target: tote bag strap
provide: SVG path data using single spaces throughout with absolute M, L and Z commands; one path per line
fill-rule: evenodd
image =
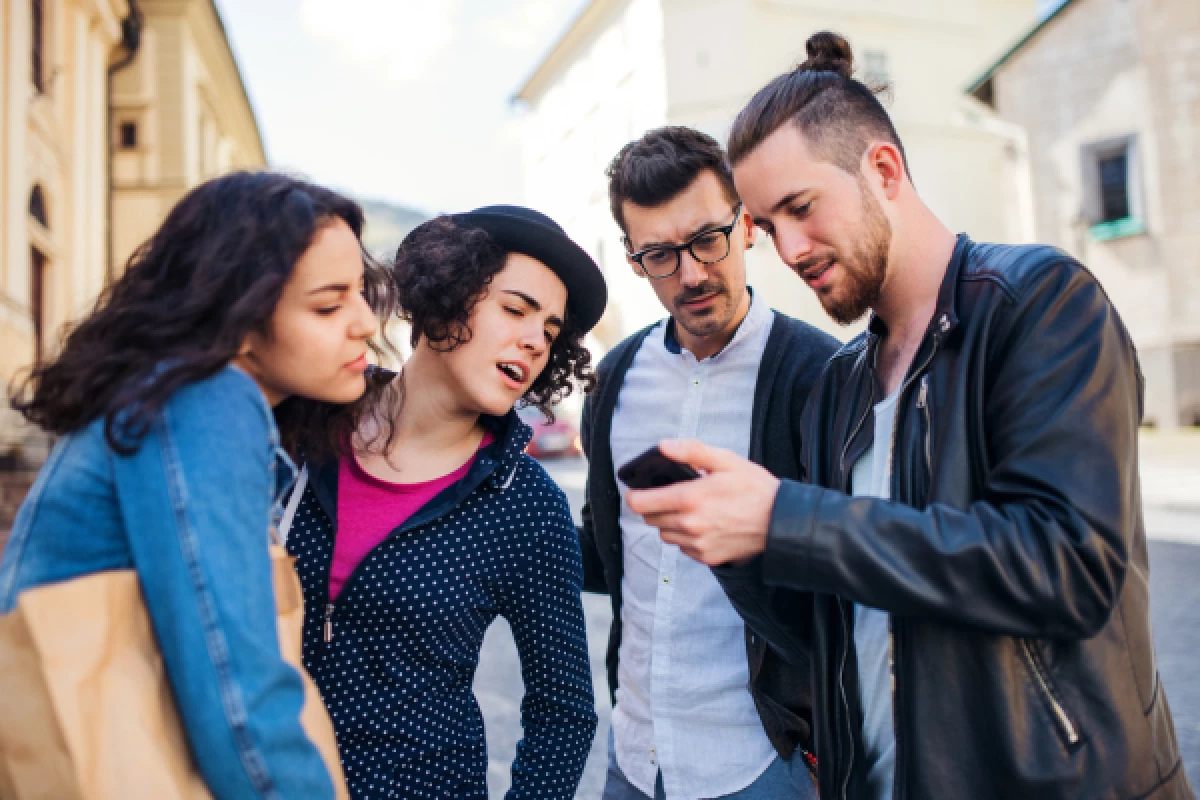
M 280 521 L 277 531 L 279 544 L 285 546 L 293 521 L 307 484 L 308 476 L 307 464 L 300 471 Z

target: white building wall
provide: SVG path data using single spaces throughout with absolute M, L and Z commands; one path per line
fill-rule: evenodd
M 624 259 L 619 230 L 609 212 L 605 168 L 621 147 L 644 131 L 667 124 L 667 91 L 663 52 L 663 18 L 658 0 L 626 0 L 617 5 L 580 48 L 569 68 L 562 72 L 532 107 L 525 121 L 526 202 L 551 216 L 600 263 L 609 284 L 610 308 L 595 335 L 606 347 L 614 344 L 628 333 L 661 316 L 661 307 L 652 291 L 635 275 Z
M 624 143 L 661 124 L 681 124 L 703 130 L 724 143 L 735 116 L 758 88 L 804 58 L 804 42 L 812 32 L 826 28 L 846 35 L 862 70 L 870 53 L 884 55 L 894 91 L 886 102 L 906 147 L 918 192 L 952 229 L 966 231 L 979 240 L 1021 241 L 1030 237 L 1028 215 L 1013 212 L 1021 150 L 1007 134 L 969 123 L 963 91 L 972 78 L 1035 19 L 1035 0 L 907 0 L 902 4 L 880 0 L 628 0 L 614 9 L 533 102 L 527 119 L 526 172 L 527 201 L 561 221 L 593 254 L 603 257 L 614 309 L 602 338 L 616 340 L 663 314 L 650 288 L 624 263 L 618 231 L 608 212 L 604 166 Z M 748 258 L 750 283 L 776 308 L 812 322 L 844 339 L 852 332 L 830 323 L 812 294 L 780 263 L 768 239 L 762 236 Z

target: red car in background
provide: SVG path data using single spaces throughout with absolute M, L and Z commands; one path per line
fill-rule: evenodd
M 517 410 L 523 421 L 533 429 L 533 436 L 525 451 L 536 459 L 571 457 L 579 456 L 582 452 L 579 432 L 576 426 L 559 415 L 554 422 L 547 422 L 544 415 L 536 408 L 528 407 Z

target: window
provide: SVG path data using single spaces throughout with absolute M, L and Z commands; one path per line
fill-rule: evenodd
M 45 93 L 44 56 L 43 50 L 44 36 L 44 17 L 43 0 L 31 0 L 32 83 L 39 94 Z
M 1140 165 L 1136 136 L 1127 136 L 1084 145 L 1082 150 L 1083 170 L 1083 211 L 1094 239 L 1102 241 L 1145 232 L 1140 191 Z
M 1125 149 L 1117 153 L 1098 159 L 1097 165 L 1099 176 L 1101 222 L 1112 222 L 1129 216 L 1128 153 Z
M 138 145 L 138 127 L 136 122 L 124 122 L 120 124 L 119 135 L 119 141 L 121 149 L 135 149 Z
M 888 65 L 888 58 L 886 52 L 878 50 L 865 50 L 863 54 L 864 69 L 862 75 L 864 83 L 870 88 L 879 89 L 889 86 L 890 82 L 890 77 Z
M 49 228 L 45 198 L 41 186 L 34 186 L 30 196 L 28 209 L 30 216 L 34 219 L 44 228 Z
M 44 311 L 44 290 L 46 266 L 47 261 L 46 256 L 36 248 L 31 248 L 30 305 L 31 314 L 34 331 L 35 363 L 40 362 L 44 353 L 44 328 L 45 324 Z

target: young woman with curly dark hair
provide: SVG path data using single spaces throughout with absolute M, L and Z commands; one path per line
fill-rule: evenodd
M 369 343 L 378 328 L 376 313 L 388 313 L 388 276 L 365 262 L 360 240 L 363 216 L 357 204 L 328 190 L 280 175 L 242 172 L 221 177 L 192 190 L 174 207 L 156 234 L 140 248 L 91 313 L 70 332 L 58 357 L 37 365 L 13 392 L 12 404 L 31 421 L 61 437 L 18 514 L 0 565 L 0 612 L 8 612 L 25 589 L 110 570 L 135 569 L 194 761 L 214 798 L 334 797 L 331 776 L 298 720 L 303 701 L 302 679 L 280 656 L 268 545 L 269 527 L 280 513 L 295 472 L 283 449 L 271 408 L 351 431 L 353 402 L 364 394 Z
M 487 798 L 487 759 L 482 717 L 471 688 L 485 631 L 499 614 L 509 622 L 519 651 L 526 694 L 521 708 L 525 736 L 517 749 L 509 798 L 573 798 L 597 725 L 581 604 L 582 566 L 577 536 L 565 495 L 524 451 L 532 434 L 513 409 L 527 403 L 546 410 L 578 384 L 589 389 L 594 379 L 582 338 L 603 313 L 607 291 L 597 266 L 552 220 L 525 208 L 503 206 L 432 220 L 415 229 L 400 246 L 392 269 L 401 316 L 411 324 L 414 351 L 388 391 L 377 399 L 338 459 L 308 460 L 308 487 L 294 498 L 298 505 L 288 540 L 306 595 L 304 658 L 332 715 L 351 794 L 357 798 Z

